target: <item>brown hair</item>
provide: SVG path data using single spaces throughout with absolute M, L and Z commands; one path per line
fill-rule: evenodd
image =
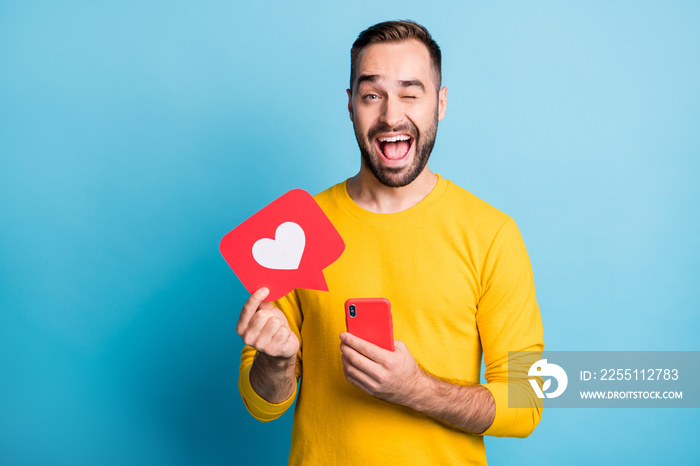
M 351 63 L 350 86 L 351 92 L 356 76 L 356 68 L 358 64 L 359 56 L 363 49 L 370 44 L 386 42 L 399 42 L 411 39 L 416 39 L 425 45 L 429 52 L 432 62 L 436 78 L 437 85 L 439 90 L 441 83 L 441 52 L 439 47 L 426 28 L 419 24 L 409 20 L 402 20 L 400 21 L 388 21 L 379 23 L 372 26 L 361 32 L 351 48 Z

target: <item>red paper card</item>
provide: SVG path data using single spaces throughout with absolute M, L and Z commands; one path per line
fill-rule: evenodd
M 322 270 L 337 260 L 344 250 L 345 244 L 335 228 L 309 193 L 300 189 L 295 189 L 278 198 L 225 235 L 220 243 L 221 254 L 248 291 L 252 293 L 264 286 L 269 288 L 270 292 L 265 301 L 277 300 L 295 288 L 304 288 L 324 291 L 328 290 Z

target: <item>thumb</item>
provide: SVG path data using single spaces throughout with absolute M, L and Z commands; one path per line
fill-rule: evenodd
M 395 350 L 408 351 L 408 349 L 406 345 L 403 341 L 399 340 L 394 340 L 394 344 Z
M 258 307 L 258 309 L 264 310 L 268 310 L 273 309 L 276 307 L 271 303 L 273 302 L 261 302 L 261 303 Z

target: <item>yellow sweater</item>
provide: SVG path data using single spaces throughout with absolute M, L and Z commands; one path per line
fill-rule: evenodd
M 376 399 L 347 382 L 342 371 L 339 334 L 345 330 L 344 303 L 348 298 L 385 297 L 391 301 L 395 339 L 404 341 L 420 365 L 434 375 L 459 384 L 479 384 L 482 352 L 486 369 L 484 386 L 495 396 L 496 418 L 484 435 L 525 437 L 536 427 L 541 415 L 541 406 L 527 382 L 511 385 L 510 407 L 508 397 L 508 351 L 543 351 L 542 326 L 529 259 L 518 229 L 511 218 L 441 176 L 427 198 L 406 211 L 390 214 L 375 214 L 362 209 L 349 198 L 343 181 L 314 197 L 344 239 L 346 248 L 339 260 L 324 270 L 330 292 L 297 289 L 277 302 L 302 342 L 297 362 L 297 377 L 301 379 L 294 416 L 290 464 L 297 465 L 432 465 L 487 464 L 482 437 L 456 430 L 413 410 Z M 256 350 L 246 346 L 242 352 L 239 389 L 249 412 L 261 422 L 278 418 L 293 402 L 297 392 L 285 403 L 269 404 L 250 388 L 249 373 Z

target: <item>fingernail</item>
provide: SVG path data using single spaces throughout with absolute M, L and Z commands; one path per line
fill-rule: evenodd
M 260 289 L 261 294 L 265 296 L 269 294 L 269 289 L 265 287 L 264 287 Z
M 346 337 L 346 335 L 344 332 L 340 334 L 340 337 L 341 341 L 344 341 Z

